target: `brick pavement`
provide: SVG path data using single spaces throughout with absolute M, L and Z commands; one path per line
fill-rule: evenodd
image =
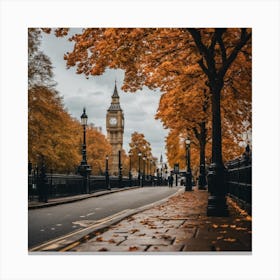
M 72 252 L 123 252 L 129 253 L 140 252 L 182 252 L 230 251 L 245 251 L 250 252 L 252 248 L 251 218 L 245 211 L 241 210 L 233 200 L 228 199 L 230 217 L 207 217 L 206 212 L 208 192 L 196 190 L 195 191 L 181 193 L 169 199 L 165 203 L 129 217 L 116 224 L 111 226 L 105 232 L 96 232 L 94 237 L 69 250 Z

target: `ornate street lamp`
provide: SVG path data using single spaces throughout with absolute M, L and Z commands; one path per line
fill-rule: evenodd
M 91 172 L 91 167 L 87 164 L 86 145 L 86 129 L 88 117 L 86 114 L 86 110 L 87 109 L 83 108 L 83 113 L 81 116 L 81 123 L 83 127 L 83 135 L 82 154 L 82 160 L 78 168 L 78 172 L 82 177 L 83 175 L 83 188 L 84 192 L 89 193 L 89 190 L 88 177 Z
M 129 184 L 131 188 L 132 184 L 132 178 L 131 165 L 131 161 L 132 153 L 133 152 L 129 151 Z
M 167 164 L 165 164 L 165 177 L 164 177 L 166 182 L 167 179 L 169 177 L 167 176 L 168 172 Z
M 149 170 L 149 172 L 150 180 L 153 181 L 152 167 L 153 161 L 154 160 L 150 159 Z
M 146 160 L 146 180 L 149 181 L 149 158 L 147 155 Z
M 109 174 L 108 163 L 109 157 L 110 156 L 106 155 L 106 164 L 105 175 L 106 189 L 110 190 L 111 189 L 110 187 Z
M 46 174 L 46 167 L 44 157 L 42 157 L 41 165 L 39 171 L 40 172 L 39 175 L 39 201 L 47 203 L 48 201 L 48 187 L 47 182 L 48 182 Z
M 188 139 L 185 140 L 186 148 L 186 164 L 187 168 L 186 169 L 186 178 L 185 187 L 185 191 L 192 191 L 192 177 L 191 173 L 190 158 L 190 147 L 191 141 Z
M 119 149 L 118 153 L 119 163 L 118 161 L 119 176 L 119 188 L 123 187 L 122 186 L 122 169 L 121 156 L 121 152 Z
M 144 186 L 145 182 L 145 178 L 146 174 L 145 171 L 145 167 L 146 159 L 147 159 L 145 155 L 143 157 L 143 169 L 142 184 L 142 188 Z
M 141 186 L 141 176 L 140 163 L 141 155 L 142 155 L 140 151 L 138 154 L 138 176 L 139 186 Z

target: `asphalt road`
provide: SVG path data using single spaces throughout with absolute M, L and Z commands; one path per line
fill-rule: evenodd
M 157 201 L 167 197 L 176 192 L 179 188 L 175 187 L 171 188 L 165 187 L 145 187 L 147 188 L 142 188 L 118 192 L 98 197 L 89 198 L 81 201 L 44 208 L 29 210 L 28 213 L 28 249 L 48 241 L 93 224 L 94 223 L 109 216 L 123 212 L 129 209 L 134 209 Z

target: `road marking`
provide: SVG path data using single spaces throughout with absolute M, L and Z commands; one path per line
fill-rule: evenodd
M 94 212 L 90 213 L 89 213 L 85 216 L 90 216 L 94 214 Z
M 96 222 L 95 220 L 82 220 L 78 221 L 72 222 L 72 224 L 77 225 L 79 225 L 81 227 L 86 227 L 90 226 Z
M 81 243 L 78 241 L 76 242 L 75 242 L 64 248 L 60 250 L 60 252 L 64 252 L 69 250 L 79 245 Z
M 31 252 L 35 251 L 43 247 L 45 247 L 56 242 L 58 242 L 74 235 L 90 229 L 103 224 L 126 212 L 132 209 L 126 209 L 124 210 L 112 215 L 96 221 L 94 224 L 86 228 L 79 230 L 73 232 L 66 235 L 62 236 L 58 238 L 45 243 L 37 246 L 29 250 Z M 72 227 L 74 227 L 73 225 Z
M 56 226 L 62 226 L 62 224 L 56 224 Z

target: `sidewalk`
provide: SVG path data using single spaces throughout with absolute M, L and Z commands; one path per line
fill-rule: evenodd
M 40 202 L 37 200 L 32 201 L 28 201 L 28 209 L 34 209 L 48 207 L 62 204 L 69 203 L 89 198 L 94 197 L 96 197 L 116 192 L 132 189 L 138 188 L 138 186 L 134 187 L 118 188 L 115 189 L 100 191 L 89 194 L 83 194 L 71 196 L 64 197 L 52 198 L 48 199 L 48 202 Z
M 124 219 L 116 224 L 106 228 L 104 232 L 94 232 L 93 238 L 87 239 L 84 243 L 78 242 L 69 247 L 68 251 L 73 252 L 89 252 L 94 253 L 103 252 L 124 252 L 128 253 L 143 252 L 178 252 L 187 251 L 191 252 L 220 251 L 245 251 L 250 252 L 252 249 L 251 217 L 244 211 L 232 200 L 228 198 L 230 217 L 207 217 L 206 213 L 208 192 L 196 190 L 192 192 L 184 192 L 170 198 L 164 203 Z

